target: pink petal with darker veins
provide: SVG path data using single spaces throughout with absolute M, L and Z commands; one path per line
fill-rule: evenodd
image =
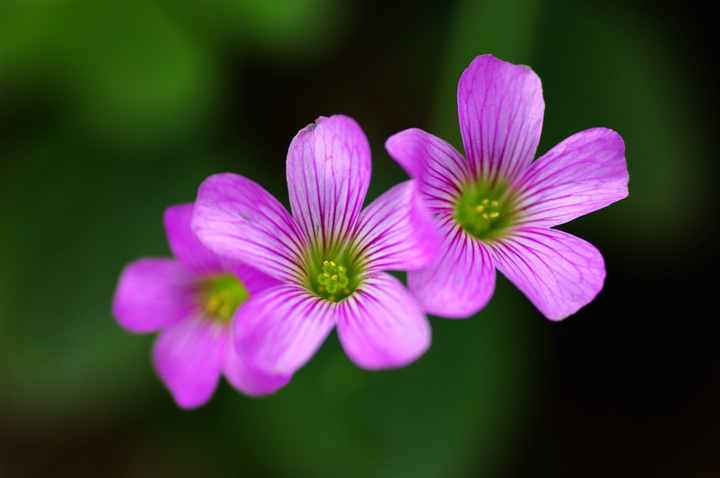
M 477 313 L 487 305 L 495 290 L 496 276 L 494 265 L 488 248 L 482 242 L 465 232 L 451 216 L 438 216 L 436 219 L 443 242 L 440 253 L 435 261 L 429 267 L 416 271 L 408 271 L 408 288 L 420 301 L 428 313 L 447 318 L 466 318 Z
M 299 132 L 292 141 L 287 155 L 287 179 L 291 209 L 294 217 L 307 237 L 315 240 L 320 247 L 335 245 L 353 228 L 360 212 L 368 189 L 371 172 L 371 152 L 366 136 L 354 119 L 342 115 L 336 115 L 329 117 L 323 117 Z
M 385 369 L 405 366 L 415 361 L 429 348 L 431 341 L 431 331 L 429 322 L 417 300 L 411 296 L 398 279 L 386 273 L 378 273 L 368 278 L 353 295 L 338 304 L 338 335 L 344 349 L 353 362 L 366 369 Z
M 549 227 L 561 224 L 604 207 L 627 196 L 629 179 L 625 157 L 625 149 L 623 140 L 616 132 L 603 128 L 594 128 L 576 134 L 566 139 L 533 163 L 518 182 L 516 199 L 520 209 L 524 209 L 521 223 L 536 226 L 545 226 Z
M 459 81 L 457 95 L 460 128 L 466 155 L 472 170 L 480 177 L 489 179 L 501 177 L 510 182 L 529 166 L 534 156 L 540 139 L 544 110 L 544 103 L 540 79 L 528 66 L 516 65 L 498 59 L 489 54 L 476 57 L 463 73 Z
M 493 246 L 492 251 L 497 267 L 548 319 L 556 321 L 561 320 L 576 312 L 595 298 L 603 286 L 606 274 L 604 261 L 599 251 L 591 244 L 570 234 L 553 229 L 528 227 L 514 231 L 504 239 L 502 243 Z
M 451 212 L 460 196 L 462 185 L 470 180 L 470 169 L 465 159 L 449 144 L 443 140 L 421 130 L 413 128 L 395 134 L 386 141 L 385 147 L 391 157 L 396 160 L 417 183 L 425 201 L 432 212 Z
M 209 249 L 200 241 L 191 228 L 191 222 L 193 211 L 193 204 L 172 205 L 166 209 L 164 215 L 164 224 L 170 247 L 176 259 L 191 271 L 200 275 L 223 273 L 231 262 L 235 262 L 218 255 Z
M 292 218 L 281 204 L 270 193 L 254 182 L 242 176 L 230 173 L 212 175 L 202 183 L 199 189 L 192 219 L 192 228 L 202 242 L 216 253 L 240 260 L 282 281 L 302 280 L 303 275 L 300 265 L 301 252 L 306 245 L 302 233 Z
M 302 367 L 315 353 L 335 325 L 335 308 L 336 304 L 313 295 L 305 289 L 298 286 L 282 285 L 259 293 L 251 297 L 236 313 L 233 325 L 236 349 L 242 358 L 255 367 L 267 374 L 289 375 Z
M 360 215 L 357 236 L 357 241 L 360 254 L 367 271 L 382 270 L 413 270 L 427 265 L 435 259 L 440 245 L 440 237 L 436 230 L 429 212 L 424 204 L 416 187 L 415 181 L 411 180 L 396 185 L 371 203 Z

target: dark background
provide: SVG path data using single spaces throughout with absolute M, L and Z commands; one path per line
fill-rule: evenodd
M 271 2 L 163 0 L 96 2 L 89 0 L 0 0 L 0 477 L 78 476 L 419 477 L 720 477 L 720 342 L 714 305 L 717 235 L 717 57 L 710 13 L 690 3 L 545 0 L 414 2 L 304 0 Z M 165 206 L 194 200 L 198 184 L 209 174 L 231 170 L 252 178 L 287 203 L 283 161 L 294 133 L 319 116 L 342 113 L 359 120 L 375 154 L 369 201 L 406 176 L 384 151 L 384 139 L 403 128 L 420 127 L 461 147 L 455 103 L 457 79 L 474 56 L 484 53 L 531 66 L 542 79 L 546 110 L 539 155 L 573 133 L 595 126 L 611 127 L 624 137 L 630 178 L 629 198 L 561 227 L 595 244 L 604 255 L 609 276 L 597 299 L 561 324 L 547 321 L 502 277 L 490 306 L 464 322 L 431 317 L 434 344 L 426 355 L 405 369 L 375 372 L 359 369 L 346 358 L 333 334 L 290 384 L 271 397 L 251 400 L 222 382 L 212 402 L 191 412 L 178 409 L 155 375 L 148 357 L 153 335 L 130 335 L 114 323 L 109 307 L 121 267 L 142 256 L 169 256 L 161 220 Z

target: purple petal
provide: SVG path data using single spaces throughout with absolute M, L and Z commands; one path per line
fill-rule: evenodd
M 295 286 L 282 285 L 262 292 L 253 296 L 237 311 L 234 321 L 235 344 L 238 352 L 245 360 L 265 373 L 285 375 L 291 374 L 303 366 L 315 353 L 335 325 L 335 304 L 315 296 L 302 288 Z
M 529 67 L 505 62 L 490 55 L 477 56 L 463 73 L 459 82 L 457 95 L 460 126 L 465 151 L 473 171 L 483 178 L 499 177 L 511 181 L 529 165 L 534 157 L 539 142 L 544 111 L 544 104 L 540 79 Z
M 494 292 L 496 277 L 493 263 L 488 248 L 480 241 L 469 235 L 456 223 L 455 219 L 449 216 L 437 216 L 438 228 L 443 239 L 441 250 L 436 261 L 426 268 L 416 271 L 409 271 L 407 276 L 409 289 L 420 301 L 428 313 L 447 318 L 465 318 L 475 314 L 487 305 Z
M 313 238 L 322 247 L 335 244 L 353 227 L 360 212 L 367 192 L 371 171 L 371 155 L 367 138 L 357 123 L 351 118 L 339 114 L 326 118 L 322 117 L 298 133 L 291 143 L 287 158 L 287 178 L 291 208 L 294 217 L 308 238 Z
M 521 208 L 525 208 L 523 221 L 534 226 L 554 226 L 604 207 L 628 195 L 628 172 L 624 155 L 625 149 L 622 138 L 614 131 L 602 128 L 595 128 L 578 133 L 566 139 L 532 164 L 519 182 L 519 191 L 517 199 Z
M 368 278 L 355 293 L 345 300 L 339 303 L 338 333 L 342 346 L 353 362 L 362 367 L 373 370 L 406 366 L 419 358 L 429 347 L 431 340 L 431 331 L 429 322 L 417 300 L 412 297 L 398 279 L 386 273 L 378 273 Z
M 113 301 L 113 314 L 120 325 L 127 330 L 139 333 L 155 331 L 186 318 L 200 310 L 196 297 L 197 278 L 175 259 L 146 259 L 138 260 L 126 266 L 121 274 Z
M 248 364 L 235 350 L 234 344 L 228 344 L 225 355 L 223 367 L 223 373 L 230 384 L 239 391 L 250 396 L 261 396 L 273 393 L 288 383 L 293 375 L 267 374 Z
M 526 295 L 531 302 L 550 320 L 561 320 L 573 314 L 591 301 L 602 290 L 606 273 L 603 259 L 599 251 L 591 244 L 579 238 L 564 232 L 547 228 L 521 228 L 502 240 L 502 244 L 495 245 L 492 250 L 498 269 Z
M 241 282 L 250 295 L 255 294 L 263 290 L 283 284 L 278 280 L 271 277 L 259 270 L 255 268 L 242 263 L 238 263 L 230 270 Z
M 420 268 L 432 262 L 436 256 L 440 246 L 440 238 L 416 187 L 416 182 L 411 180 L 396 185 L 371 203 L 360 215 L 357 237 L 360 254 L 368 270 L 408 270 Z
M 180 323 L 166 329 L 159 335 L 153 350 L 153 360 L 158 374 L 169 390 L 178 405 L 183 408 L 193 408 L 204 404 L 211 398 L 218 384 L 228 339 L 229 328 L 202 318 L 194 318 Z
M 469 169 L 465 159 L 449 144 L 441 139 L 419 129 L 409 129 L 391 136 L 386 142 L 385 146 L 390 156 L 398 162 L 412 178 L 416 179 L 425 200 L 432 212 L 452 211 L 461 191 L 461 185 L 470 179 Z
M 192 220 L 192 227 L 202 242 L 218 254 L 241 260 L 282 281 L 300 280 L 303 275 L 299 264 L 301 252 L 304 248 L 304 240 L 300 231 L 293 219 L 279 202 L 268 192 L 251 180 L 232 173 L 224 173 L 211 176 L 202 183 L 199 189 Z
M 169 207 L 165 212 L 164 221 L 171 248 L 175 256 L 185 267 L 201 276 L 207 276 L 226 273 L 236 275 L 241 281 L 250 294 L 281 284 L 278 280 L 271 277 L 257 269 L 241 262 L 236 259 L 232 259 L 216 254 L 204 245 L 191 229 L 191 222 L 193 211 L 193 204 L 183 204 Z
M 200 275 L 219 273 L 225 270 L 225 263 L 229 261 L 216 254 L 206 247 L 197 237 L 191 228 L 191 221 L 193 210 L 193 204 L 182 204 L 168 207 L 164 214 L 164 223 L 170 247 L 175 257 L 188 269 Z

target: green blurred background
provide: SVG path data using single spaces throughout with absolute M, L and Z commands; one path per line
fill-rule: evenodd
M 717 91 L 711 67 L 717 59 L 709 16 L 691 3 L 546 0 L 460 0 L 437 2 L 346 0 L 0 0 L 0 477 L 172 476 L 263 477 L 719 477 L 720 332 L 711 307 L 717 236 Z M 532 67 L 543 80 L 546 114 L 539 155 L 572 133 L 598 125 L 615 129 L 625 138 L 631 181 L 628 199 L 561 227 L 594 243 L 604 254 L 609 272 L 604 290 L 594 302 L 563 323 L 549 323 L 502 277 L 490 306 L 465 322 L 431 317 L 434 344 L 426 355 L 406 369 L 378 372 L 360 370 L 345 357 L 334 333 L 288 386 L 269 398 L 251 399 L 222 384 L 207 406 L 190 412 L 178 409 L 150 366 L 151 335 L 131 335 L 118 327 L 109 311 L 121 267 L 142 256 L 169 256 L 161 216 L 167 205 L 193 201 L 199 183 L 209 174 L 229 170 L 251 177 L 287 203 L 283 161 L 294 133 L 321 115 L 344 113 L 357 119 L 367 133 L 374 155 L 370 200 L 406 176 L 383 150 L 386 137 L 407 127 L 422 127 L 461 148 L 455 101 L 457 79 L 474 56 L 486 53 Z

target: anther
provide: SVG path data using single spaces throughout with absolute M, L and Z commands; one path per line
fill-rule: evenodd
M 236 277 L 228 275 L 222 275 L 208 280 L 203 286 L 201 290 L 201 298 L 204 302 L 204 312 L 209 318 L 225 322 L 232 318 L 233 314 L 239 305 L 247 299 L 249 294 L 242 284 Z
M 211 296 L 206 305 L 206 310 L 211 313 L 213 313 L 217 312 L 217 310 L 220 304 L 220 300 L 217 296 L 213 295 L 214 296 Z
M 347 267 L 338 264 L 332 260 L 327 260 L 323 261 L 323 271 L 318 274 L 315 291 L 328 300 L 332 301 L 341 300 L 352 292 L 348 286 L 350 281 L 347 275 Z

